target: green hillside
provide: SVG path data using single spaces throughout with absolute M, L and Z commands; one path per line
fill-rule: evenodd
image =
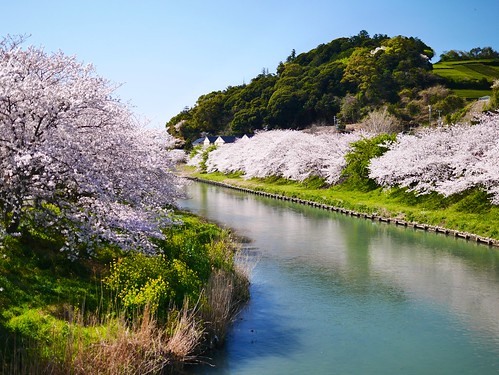
M 452 50 L 440 56 L 441 62 L 433 65 L 430 61 L 434 56 L 434 50 L 416 37 L 377 35 L 371 36 L 364 30 L 355 36 L 338 38 L 309 51 L 297 54 L 295 50 L 278 65 L 275 73 L 270 73 L 266 68 L 248 83 L 201 95 L 192 107 L 187 107 L 165 124 L 171 134 L 184 142 L 186 149 L 202 134 L 233 135 L 252 134 L 263 129 L 304 129 L 315 125 L 344 127 L 349 124 L 361 124 L 370 114 L 385 110 L 396 119 L 401 128 L 408 129 L 429 124 L 428 107 L 441 114 L 446 124 L 460 120 L 469 101 L 483 96 L 492 95 L 494 106 L 496 101 L 491 89 L 494 80 L 499 78 L 499 54 L 491 48 L 476 48 L 468 52 Z
M 445 79 L 446 85 L 454 91 L 458 95 L 465 98 L 477 98 L 491 94 L 491 86 L 494 80 L 499 78 L 499 59 L 473 59 L 461 61 L 442 61 L 433 65 L 433 72 L 439 76 Z

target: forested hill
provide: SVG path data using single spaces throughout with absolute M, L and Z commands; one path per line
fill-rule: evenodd
M 322 44 L 308 52 L 296 55 L 294 50 L 277 68 L 275 74 L 271 74 L 265 69 L 248 84 L 233 86 L 201 96 L 192 108 L 186 109 L 171 119 L 166 125 L 172 135 L 185 140 L 187 146 L 202 133 L 233 135 L 250 134 L 260 129 L 303 129 L 314 124 L 331 125 L 338 121 L 342 124 L 357 123 L 370 112 L 384 107 L 404 125 L 409 126 L 423 123 L 428 117 L 428 105 L 441 112 L 443 116 L 450 116 L 464 106 L 464 100 L 447 89 L 445 78 L 434 73 L 430 61 L 434 54 L 433 49 L 417 38 L 401 36 L 390 37 L 377 34 L 371 37 L 367 32 L 361 31 L 357 36 L 337 38 L 326 44 Z

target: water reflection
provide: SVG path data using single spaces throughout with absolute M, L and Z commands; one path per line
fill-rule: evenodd
M 404 236 L 393 236 L 393 230 L 389 230 L 389 234 L 379 237 L 371 242 L 370 251 L 373 269 L 393 284 L 399 285 L 405 291 L 412 294 L 414 298 L 419 298 L 444 306 L 454 312 L 460 319 L 464 319 L 475 329 L 486 330 L 499 338 L 499 320 L 498 275 L 495 261 L 484 263 L 484 259 L 497 260 L 497 250 L 451 238 L 442 238 L 430 233 L 414 232 L 404 233 Z
M 499 367 L 499 251 L 452 238 L 350 217 L 318 209 L 246 194 L 202 184 L 194 184 L 188 189 L 194 199 L 183 202 L 184 207 L 229 226 L 253 241 L 252 245 L 261 251 L 261 260 L 252 279 L 252 300 L 229 336 L 226 349 L 215 359 L 216 369 L 198 369 L 197 372 L 232 373 L 330 373 L 333 368 L 339 373 L 415 373 L 433 373 L 436 365 L 441 373 L 496 373 Z

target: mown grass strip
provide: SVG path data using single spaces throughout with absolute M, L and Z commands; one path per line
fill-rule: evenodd
M 246 180 L 236 175 L 228 176 L 217 173 L 208 174 L 192 173 L 191 176 L 204 180 L 214 181 L 257 191 L 262 191 L 313 202 L 323 205 L 332 206 L 356 213 L 389 219 L 393 222 L 407 223 L 430 226 L 440 232 L 451 231 L 457 238 L 461 233 L 464 238 L 478 238 L 485 243 L 499 241 L 499 207 L 489 204 L 484 193 L 477 191 L 472 191 L 462 195 L 445 198 L 436 194 L 417 196 L 399 189 L 384 190 L 380 188 L 369 191 L 360 191 L 341 185 L 330 188 L 323 188 L 311 187 L 306 184 L 276 178 L 268 179 L 254 179 Z
M 495 60 L 467 60 L 465 61 L 458 61 L 440 62 L 433 65 L 433 72 L 438 75 L 445 78 L 457 81 L 476 80 L 480 80 L 484 78 L 490 81 L 499 78 L 499 66 L 497 66 L 498 62 Z

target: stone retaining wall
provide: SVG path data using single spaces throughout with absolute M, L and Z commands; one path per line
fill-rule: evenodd
M 347 215 L 395 225 L 413 228 L 415 229 L 439 233 L 476 242 L 482 244 L 499 247 L 499 240 L 484 237 L 473 234 L 431 225 L 405 221 L 399 219 L 389 218 L 373 214 L 368 214 L 316 202 L 283 195 L 275 194 L 257 190 L 250 189 L 215 181 L 201 179 L 194 177 L 186 177 L 194 181 L 206 183 L 218 186 L 232 189 L 247 193 L 254 194 L 280 200 L 288 201 L 319 208 L 326 210 L 338 212 Z

